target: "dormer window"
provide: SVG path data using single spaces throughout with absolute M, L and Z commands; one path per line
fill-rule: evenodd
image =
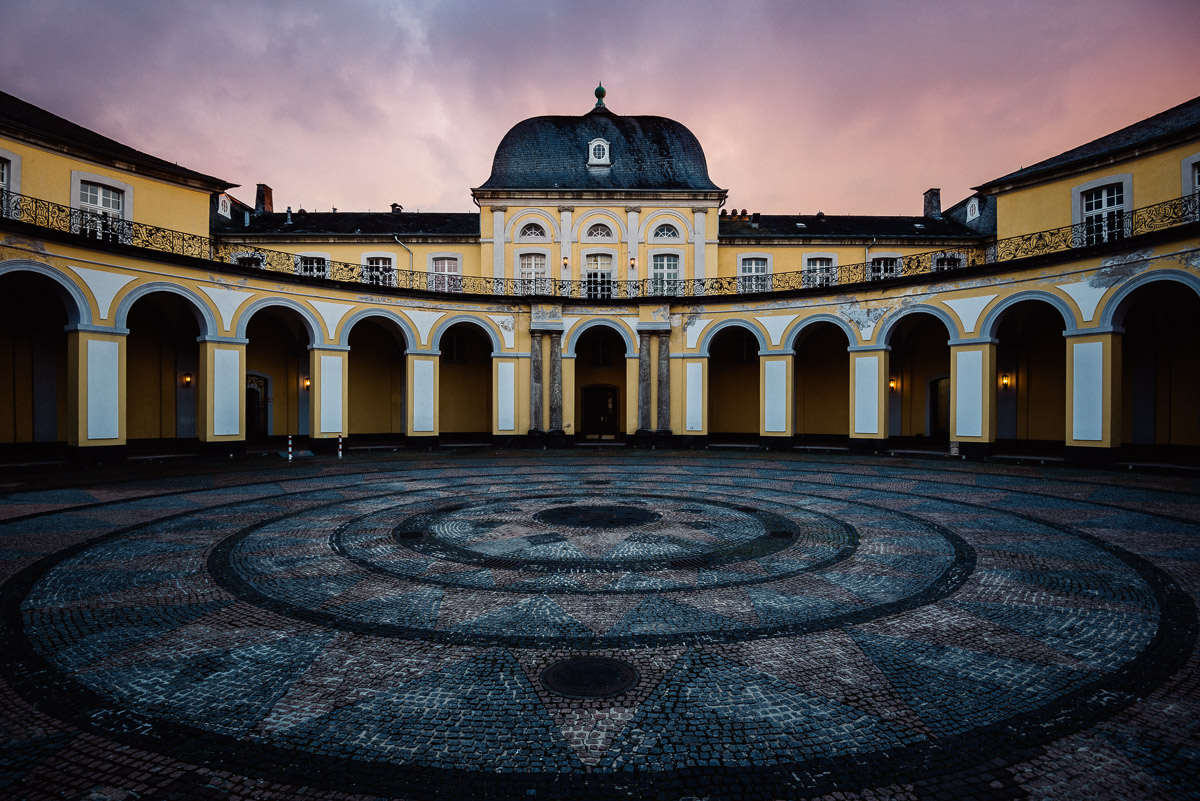
M 610 166 L 610 147 L 608 142 L 603 139 L 596 139 L 589 142 L 588 153 L 588 166 Z
M 668 224 L 663 224 L 656 227 L 652 236 L 656 240 L 667 239 L 677 240 L 679 237 L 679 231 L 675 226 Z
M 519 236 L 523 238 L 546 238 L 545 230 L 539 223 L 528 223 L 521 228 Z
M 592 224 L 587 230 L 586 235 L 587 239 L 599 239 L 603 240 L 612 239 L 612 230 L 608 225 L 601 223 Z

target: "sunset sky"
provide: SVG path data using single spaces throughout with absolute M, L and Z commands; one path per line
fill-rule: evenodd
M 920 214 L 922 191 L 937 185 L 948 207 L 977 185 L 1200 95 L 1199 10 L 1194 0 L 1031 0 L 980 2 L 784 2 L 656 2 L 617 0 L 598 2 L 474 2 L 141 0 L 5 0 L 0 28 L 0 89 L 154 155 L 241 184 L 232 194 L 251 203 L 257 181 L 273 185 L 277 208 L 384 210 L 391 202 L 426 211 L 473 211 L 469 189 L 486 181 L 496 146 L 508 128 L 530 115 L 587 113 L 601 79 L 615 114 L 659 114 L 687 124 L 704 146 L 712 179 L 730 192 L 728 205 L 765 213 Z

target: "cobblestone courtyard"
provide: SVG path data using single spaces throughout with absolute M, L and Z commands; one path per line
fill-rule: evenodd
M 564 452 L 449 452 L 368 458 L 172 463 L 84 471 L 0 470 L 0 707 L 4 721 L 0 796 L 17 799 L 590 798 L 1200 799 L 1200 680 L 1195 599 L 1200 587 L 1200 476 L 842 457 L 575 450 Z

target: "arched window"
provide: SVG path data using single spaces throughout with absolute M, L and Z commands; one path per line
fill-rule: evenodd
M 589 142 L 588 151 L 588 166 L 606 166 L 610 164 L 610 160 L 609 143 L 603 139 L 596 139 Z
M 595 223 L 587 228 L 586 237 L 593 239 L 612 239 L 612 231 L 610 227 L 603 223 Z
M 544 238 L 546 235 L 545 230 L 539 223 L 527 223 L 521 228 L 519 236 L 527 238 Z
M 660 224 L 653 230 L 652 238 L 657 239 L 679 239 L 679 232 L 677 228 L 670 224 Z

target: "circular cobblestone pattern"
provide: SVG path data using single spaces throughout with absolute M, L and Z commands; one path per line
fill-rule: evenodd
M 1200 482 L 1193 478 L 947 463 L 684 454 L 510 454 L 471 458 L 449 455 L 276 463 L 211 471 L 175 467 L 175 475 L 87 474 L 31 485 L 23 475 L 7 481 L 0 535 L 3 704 L 8 740 L 0 766 L 0 794 L 18 798 L 136 799 L 159 798 L 789 798 L 1193 798 L 1200 779 L 1195 602 L 1200 554 Z

